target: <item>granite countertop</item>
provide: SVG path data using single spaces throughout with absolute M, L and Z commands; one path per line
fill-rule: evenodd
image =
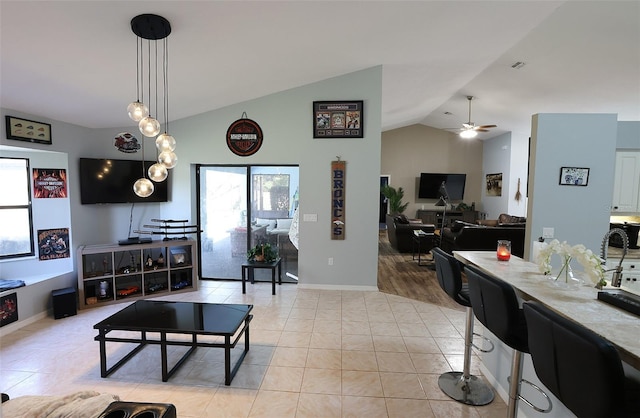
M 617 259 L 621 258 L 623 252 L 622 248 L 614 247 L 609 245 L 607 252 L 607 258 L 610 259 L 610 258 Z M 625 260 L 640 259 L 640 249 L 628 249 L 626 257 L 625 255 Z
M 495 251 L 454 251 L 455 258 L 466 264 L 474 264 L 484 271 L 509 283 L 517 289 L 524 300 L 537 300 L 548 306 L 559 313 L 583 325 L 612 342 L 618 349 L 623 360 L 636 368 L 640 369 L 640 322 L 635 315 L 598 300 L 597 295 L 598 290 L 591 285 L 585 286 L 570 290 L 557 286 L 545 276 L 540 273 L 536 264 L 525 261 L 518 257 L 512 256 L 509 262 L 496 261 Z

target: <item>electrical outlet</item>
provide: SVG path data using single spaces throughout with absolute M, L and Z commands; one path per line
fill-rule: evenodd
M 542 237 L 546 239 L 548 238 L 549 239 L 554 238 L 554 228 L 548 227 L 544 227 L 543 230 Z
M 333 266 L 334 262 L 334 261 L 333 257 L 329 257 L 328 260 L 328 264 L 329 266 Z

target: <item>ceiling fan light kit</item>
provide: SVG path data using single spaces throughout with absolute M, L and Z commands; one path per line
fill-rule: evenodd
M 467 139 L 475 138 L 478 134 L 475 130 L 471 129 L 467 129 L 460 132 L 459 136 L 462 138 Z
M 471 121 L 471 101 L 473 100 L 473 96 L 466 96 L 469 104 L 468 122 L 463 124 L 463 126 L 460 131 L 459 135 L 461 138 L 468 139 L 475 138 L 478 134 L 478 132 L 488 132 L 488 128 L 493 128 L 498 126 L 494 125 L 482 125 L 476 126 L 474 122 Z

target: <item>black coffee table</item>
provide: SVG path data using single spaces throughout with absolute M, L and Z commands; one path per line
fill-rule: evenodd
M 225 349 L 225 386 L 230 384 L 249 349 L 249 324 L 253 317 L 250 313 L 254 305 L 232 304 L 218 304 L 183 302 L 136 300 L 137 301 L 95 325 L 94 329 L 98 329 L 98 334 L 94 339 L 100 342 L 101 377 L 105 378 L 124 364 L 148 344 L 159 344 L 161 349 L 162 381 L 166 382 L 194 351 L 198 347 L 213 347 Z M 107 367 L 106 342 L 117 342 L 138 343 L 137 347 L 132 350 L 110 368 Z M 167 361 L 167 346 L 187 346 L 191 347 L 169 371 Z M 244 333 L 244 351 L 231 369 L 231 349 L 235 347 Z M 200 342 L 196 339 L 200 336 L 224 336 L 224 343 Z M 109 332 L 116 330 L 133 332 L 140 335 L 131 337 L 108 337 Z M 168 334 L 191 335 L 191 341 L 166 339 Z M 159 333 L 159 339 L 149 339 L 147 333 Z M 237 332 L 236 338 L 232 339 Z

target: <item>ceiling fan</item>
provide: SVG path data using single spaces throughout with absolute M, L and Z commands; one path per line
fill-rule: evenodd
M 460 137 L 465 138 L 473 138 L 477 136 L 478 132 L 488 132 L 490 128 L 494 128 L 498 126 L 494 124 L 490 125 L 475 125 L 475 123 L 471 121 L 471 101 L 473 100 L 473 96 L 466 96 L 469 103 L 469 118 L 467 123 L 463 123 L 459 133 Z

